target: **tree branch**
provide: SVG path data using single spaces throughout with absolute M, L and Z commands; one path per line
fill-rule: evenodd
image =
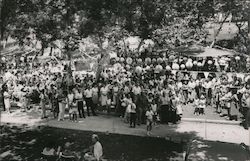
M 230 14 L 230 13 L 229 11 L 223 20 L 220 24 L 220 26 L 218 30 L 214 36 L 214 40 L 211 46 L 209 47 L 214 47 L 212 46 L 216 41 L 216 39 L 220 32 L 223 26 L 223 25 L 226 21 Z

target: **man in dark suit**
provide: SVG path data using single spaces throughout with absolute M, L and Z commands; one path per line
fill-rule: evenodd
M 7 84 L 3 83 L 3 80 L 1 76 L 0 79 L 0 111 L 2 108 L 4 112 L 5 110 L 4 99 L 3 94 L 3 90 L 6 85 Z

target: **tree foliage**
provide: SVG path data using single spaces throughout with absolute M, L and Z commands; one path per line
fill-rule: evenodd
M 65 46 L 65 52 L 77 49 L 80 40 L 90 36 L 94 38 L 101 49 L 105 40 L 110 41 L 113 45 L 127 36 L 139 36 L 142 40 L 147 39 L 153 39 L 159 48 L 174 47 L 182 45 L 188 45 L 198 43 L 202 43 L 205 39 L 207 35 L 204 24 L 214 18 L 214 14 L 220 11 L 227 13 L 232 13 L 236 20 L 239 22 L 249 16 L 249 2 L 246 0 L 198 0 L 134 0 L 43 0 L 2 0 L 1 11 L 1 38 L 4 35 L 10 35 L 18 40 L 22 46 L 25 41 L 27 36 L 33 33 L 36 37 L 36 39 L 42 42 L 42 48 L 48 47 L 56 40 L 60 40 L 64 42 Z M 247 31 L 242 29 L 240 32 L 238 39 L 245 44 L 249 43 L 245 36 Z M 240 23 L 238 23 L 239 28 L 241 29 Z

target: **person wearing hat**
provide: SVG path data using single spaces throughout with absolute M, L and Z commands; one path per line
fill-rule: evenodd
M 90 149 L 85 150 L 85 152 L 90 151 L 87 153 L 85 153 L 84 158 L 86 161 L 101 161 L 103 158 L 103 150 L 102 145 L 99 141 L 99 139 L 98 135 L 94 134 L 92 136 L 92 141 L 93 145 L 88 148 Z

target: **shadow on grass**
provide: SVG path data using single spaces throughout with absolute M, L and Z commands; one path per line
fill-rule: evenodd
M 41 157 L 41 153 L 44 147 L 53 145 L 52 146 L 56 148 L 63 145 L 67 142 L 73 142 L 72 151 L 78 152 L 82 152 L 83 150 L 91 145 L 91 136 L 93 132 L 74 130 L 46 127 L 42 126 L 30 127 L 25 125 L 19 126 L 15 126 L 5 125 L 1 126 L 2 132 L 0 136 L 1 140 L 0 145 L 0 160 L 8 161 L 9 160 L 18 160 L 22 161 L 27 160 L 33 161 L 38 159 Z M 181 159 L 186 146 L 186 144 L 183 140 L 164 138 L 143 137 L 135 136 L 113 134 L 103 133 L 97 133 L 103 146 L 105 158 L 112 161 L 118 160 L 129 161 L 164 161 L 171 160 L 171 158 Z M 191 137 L 195 134 L 190 134 Z
M 246 161 L 250 159 L 249 156 L 248 151 L 245 149 L 240 145 L 229 143 L 210 141 L 196 140 L 192 140 L 194 141 L 190 142 L 188 153 L 188 157 L 187 161 Z
M 41 153 L 44 147 L 52 147 L 57 148 L 58 146 L 62 146 L 67 142 L 73 143 L 71 150 L 75 152 L 83 152 L 83 150 L 91 145 L 91 135 L 94 133 L 98 134 L 104 149 L 105 158 L 110 161 L 161 161 L 176 160 L 178 161 L 183 160 L 183 153 L 188 150 L 188 160 L 193 161 L 218 161 L 222 160 L 235 161 L 245 161 L 250 158 L 242 149 L 239 145 L 219 142 L 205 141 L 198 137 L 195 132 L 188 132 L 181 133 L 176 131 L 176 126 L 169 126 L 165 136 L 161 138 L 153 137 L 145 137 L 115 134 L 76 130 L 42 126 L 34 126 L 20 125 L 6 124 L 1 126 L 0 143 L 0 160 L 7 161 L 33 161 L 41 159 Z

